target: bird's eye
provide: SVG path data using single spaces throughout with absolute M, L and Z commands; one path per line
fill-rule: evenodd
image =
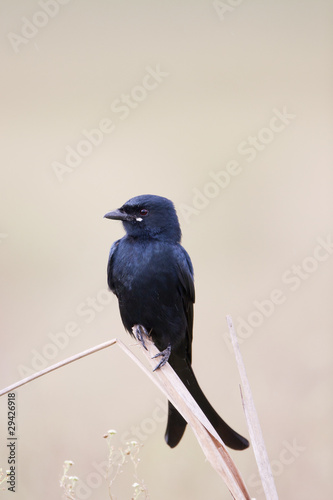
M 140 215 L 145 216 L 147 216 L 149 212 L 147 209 L 141 209 L 140 211 Z

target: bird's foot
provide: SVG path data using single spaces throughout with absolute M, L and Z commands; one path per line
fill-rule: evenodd
M 169 343 L 168 347 L 151 358 L 153 359 L 158 357 L 162 357 L 161 361 L 160 361 L 154 369 L 153 371 L 155 371 L 163 366 L 167 363 L 171 353 L 171 346 Z
M 137 339 L 141 344 L 144 348 L 146 350 L 148 350 L 145 343 L 144 339 L 145 337 L 149 337 L 149 334 L 145 328 L 141 325 L 135 325 L 133 328 L 133 332 Z

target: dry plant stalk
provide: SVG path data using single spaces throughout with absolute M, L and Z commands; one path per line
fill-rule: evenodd
M 117 339 L 113 339 L 109 341 L 77 354 L 36 373 L 0 391 L 0 396 L 12 391 L 36 379 L 75 361 L 113 345 L 117 345 L 136 363 L 167 397 L 187 421 L 191 427 L 207 459 L 215 470 L 223 479 L 231 494 L 235 500 L 252 500 L 243 480 L 237 468 L 226 449 L 223 442 L 198 405 L 179 378 L 168 363 L 153 373 L 143 364 L 123 342 Z M 156 360 L 150 359 L 159 352 L 155 345 L 146 337 L 145 342 L 147 350 L 142 349 L 145 353 L 151 366 L 155 368 Z M 132 330 L 136 331 L 137 326 Z
M 49 367 L 44 369 L 13 384 L 1 390 L 0 391 L 0 397 L 9 392 L 11 392 L 20 387 L 38 378 L 62 367 L 66 365 L 76 361 L 91 354 L 99 351 L 117 343 L 117 339 L 113 339 L 109 341 L 84 351 L 76 355 L 70 357 Z
M 227 316 L 227 321 L 230 334 L 241 379 L 242 388 L 241 392 L 244 411 L 246 418 L 251 441 L 264 491 L 267 500 L 278 500 L 278 496 L 263 436 L 251 391 L 244 364 L 241 354 L 235 331 L 233 325 L 231 316 Z
M 250 500 L 251 498 L 237 468 L 226 449 L 223 442 L 203 412 L 177 375 L 168 363 L 154 372 L 150 374 L 153 381 L 167 397 L 190 425 L 207 459 L 215 470 L 223 479 L 233 497 L 238 500 Z M 156 363 L 156 359 L 152 359 L 159 351 L 147 336 L 144 340 L 147 350 L 142 350 L 144 351 L 151 366 L 155 369 Z M 136 334 L 137 325 L 133 329 L 134 334 Z

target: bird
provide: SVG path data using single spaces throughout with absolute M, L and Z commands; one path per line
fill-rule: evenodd
M 104 218 L 122 221 L 126 233 L 124 237 L 114 242 L 110 251 L 107 268 L 107 280 L 110 290 L 117 296 L 121 318 L 125 329 L 134 336 L 132 329 L 136 325 L 143 327 L 161 353 L 161 359 L 156 368 L 160 367 L 168 361 L 226 445 L 234 450 L 243 450 L 249 446 L 248 440 L 236 432 L 222 419 L 209 402 L 199 385 L 192 368 L 193 306 L 195 300 L 194 273 L 190 256 L 181 244 L 181 230 L 175 207 L 172 201 L 162 196 L 148 194 L 133 197 L 117 209 L 105 214 Z M 172 449 L 178 444 L 184 433 L 187 423 L 172 404 L 168 401 L 168 419 L 165 434 L 166 442 Z

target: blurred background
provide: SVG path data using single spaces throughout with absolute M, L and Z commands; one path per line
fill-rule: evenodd
M 182 227 L 183 244 L 191 256 L 195 270 L 196 290 L 193 366 L 201 385 L 218 412 L 239 432 L 248 436 L 240 398 L 238 372 L 227 334 L 226 313 L 233 316 L 280 498 L 329 498 L 332 463 L 332 307 L 333 239 L 332 214 L 332 1 L 286 1 L 217 2 L 200 0 L 178 2 L 82 0 L 3 1 L 1 21 L 2 105 L 0 257 L 1 267 L 1 387 L 85 349 L 116 337 L 130 345 L 134 341 L 123 330 L 116 299 L 106 288 L 106 267 L 110 245 L 124 233 L 121 224 L 103 219 L 103 215 L 136 195 L 150 193 L 168 197 L 175 203 Z M 110 429 L 118 430 L 112 441 L 116 452 L 131 438 L 141 443 L 138 479 L 143 479 L 152 500 L 231 498 L 225 486 L 206 461 L 189 428 L 179 446 L 171 451 L 164 442 L 166 401 L 151 382 L 116 346 L 63 368 L 17 390 L 17 499 L 61 499 L 63 492 L 59 485 L 65 459 L 74 461 L 69 474 L 79 477 L 76 499 L 109 499 L 105 473 L 109 450 L 103 435 Z M 254 499 L 263 499 L 252 448 L 242 453 L 230 451 Z M 134 469 L 129 462 L 111 486 L 114 498 L 125 499 L 133 497 Z M 7 470 L 7 395 L 0 399 L 0 467 Z

